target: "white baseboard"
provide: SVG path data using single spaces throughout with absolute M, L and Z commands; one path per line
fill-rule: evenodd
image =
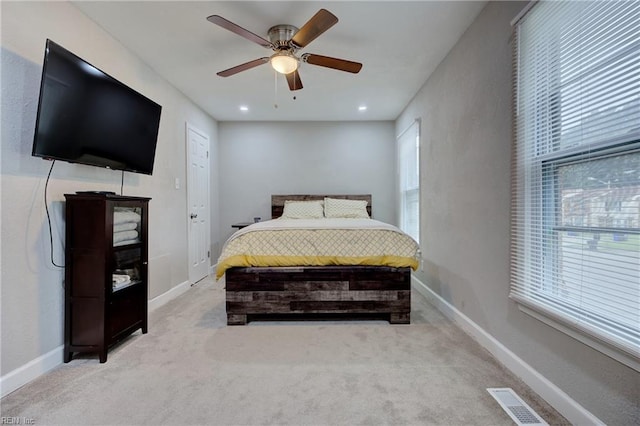
M 63 345 L 62 345 L 41 356 L 8 373 L 4 376 L 0 377 L 0 397 L 4 397 L 29 382 L 51 370 L 63 362 Z
M 148 301 L 148 309 L 150 312 L 162 306 L 186 292 L 191 286 L 190 281 L 184 281 L 183 283 L 179 284 L 162 294 Z
M 0 377 L 0 398 L 5 396 L 54 368 L 63 363 L 63 354 L 64 346 L 62 345 L 47 353 Z M 190 287 L 190 283 L 185 281 L 166 292 L 148 301 L 148 310 L 152 311 L 156 309 L 186 292 Z
M 464 331 L 486 349 L 499 361 L 513 373 L 525 382 L 534 391 L 551 405 L 570 422 L 574 424 L 605 425 L 599 419 L 575 401 L 563 391 L 497 340 L 460 311 L 437 294 L 416 277 L 412 276 L 414 288 L 431 302 L 437 309 L 454 322 Z

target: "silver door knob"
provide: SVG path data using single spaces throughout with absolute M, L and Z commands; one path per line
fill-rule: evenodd
M 198 215 L 193 213 L 191 213 L 190 216 L 191 219 L 193 219 L 197 218 Z

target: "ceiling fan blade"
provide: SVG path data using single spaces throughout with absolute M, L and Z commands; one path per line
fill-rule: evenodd
M 217 75 L 223 77 L 227 77 L 263 64 L 269 62 L 269 57 L 264 57 L 251 61 L 247 62 L 217 73 Z
M 299 48 L 305 47 L 307 45 L 338 22 L 338 18 L 330 12 L 325 9 L 320 9 L 311 19 L 304 24 L 296 34 L 292 37 L 291 42 Z
M 361 63 L 335 58 L 320 55 L 312 54 L 304 54 L 301 59 L 305 62 L 314 65 L 321 66 L 352 73 L 358 73 L 362 67 Z
M 267 48 L 273 48 L 272 43 L 265 39 L 253 33 L 222 17 L 218 15 L 212 15 L 206 18 L 210 22 L 220 26 L 255 43 Z
M 290 89 L 292 91 L 299 90 L 303 88 L 299 74 L 297 70 L 293 72 L 285 75 Z

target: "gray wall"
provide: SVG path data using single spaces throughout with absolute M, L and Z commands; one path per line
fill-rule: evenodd
M 124 194 L 153 197 L 150 206 L 150 299 L 188 280 L 185 133 L 186 121 L 209 134 L 212 148 L 212 198 L 217 199 L 217 123 L 79 11 L 71 3 L 51 2 L 2 2 L 2 39 L 1 194 L 2 211 L 1 254 L 1 374 L 4 375 L 57 348 L 63 343 L 63 270 L 53 267 L 49 260 L 50 252 L 48 231 L 43 200 L 45 179 L 52 163 L 31 156 L 45 39 L 50 38 L 157 102 L 163 107 L 153 176 L 125 173 Z M 86 166 L 56 162 L 48 189 L 48 196 L 53 225 L 53 249 L 56 262 L 64 264 L 64 235 L 63 194 L 83 190 L 110 190 L 120 193 L 120 172 Z M 219 241 L 217 204 L 212 202 L 212 242 Z M 177 177 L 182 184 L 178 190 L 173 186 Z
M 404 129 L 416 117 L 422 117 L 421 187 L 421 237 L 425 270 L 417 276 L 437 293 L 601 420 L 612 425 L 635 424 L 639 421 L 640 376 L 637 372 L 522 313 L 508 297 L 509 287 L 510 159 L 511 154 L 510 85 L 511 74 L 510 22 L 526 3 L 497 2 L 489 4 L 427 81 L 396 122 L 397 131 Z
M 395 142 L 393 122 L 219 122 L 221 198 L 221 231 L 231 235 L 231 223 L 251 220 L 255 217 L 270 218 L 270 198 L 271 194 L 319 193 L 353 194 L 360 193 L 372 193 L 373 217 L 389 223 L 395 223 Z

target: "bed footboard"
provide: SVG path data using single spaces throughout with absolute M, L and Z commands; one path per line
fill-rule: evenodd
M 228 325 L 242 325 L 253 319 L 286 318 L 315 318 L 327 316 L 345 318 L 384 318 L 393 324 L 408 324 L 410 320 L 411 301 L 410 278 L 410 268 L 375 267 L 365 266 L 326 266 L 324 267 L 264 267 L 232 268 L 226 271 L 226 308 Z

